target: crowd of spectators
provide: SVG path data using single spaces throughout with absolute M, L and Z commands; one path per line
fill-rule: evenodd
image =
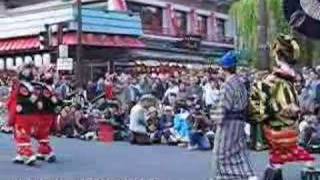
M 208 150 L 213 147 L 215 124 L 211 113 L 219 102 L 220 89 L 223 84 L 224 79 L 217 70 L 208 72 L 200 70 L 194 71 L 183 71 L 170 74 L 152 74 L 154 73 L 134 75 L 124 73 L 112 74 L 106 73 L 105 76 L 100 78 L 95 81 L 90 81 L 85 85 L 78 87 L 74 86 L 71 80 L 63 76 L 56 79 L 54 86 L 56 92 L 63 101 L 64 105 L 58 112 L 57 119 L 53 129 L 53 134 L 60 137 L 78 138 L 86 140 L 93 139 L 97 139 L 100 125 L 104 123 L 113 128 L 114 140 L 123 140 L 128 141 L 133 144 L 141 144 L 145 145 L 158 144 L 178 145 L 189 149 Z M 320 140 L 320 135 L 318 125 L 320 128 L 320 109 L 317 105 L 311 113 L 302 110 L 304 113 L 300 125 L 301 137 L 300 144 L 306 144 Z M 319 73 L 314 69 L 308 69 L 304 68 L 301 72 L 305 80 L 296 84 L 299 90 L 302 109 L 311 92 L 320 100 Z M 240 72 L 248 81 L 249 85 L 262 78 L 268 72 L 260 72 L 241 68 Z M 4 103 L 7 96 L 2 96 L 0 127 L 4 132 L 9 132 L 10 128 L 5 125 L 6 113 Z M 1 87 L 9 87 L 14 76 L 2 75 L 0 79 L 0 83 Z

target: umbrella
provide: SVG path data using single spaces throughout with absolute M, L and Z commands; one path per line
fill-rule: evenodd
M 286 18 L 294 29 L 304 35 L 310 38 L 316 39 L 320 39 L 320 0 L 284 0 L 284 13 Z

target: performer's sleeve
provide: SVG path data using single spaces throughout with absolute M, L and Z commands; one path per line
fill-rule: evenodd
M 7 102 L 8 113 L 9 115 L 8 120 L 8 124 L 9 126 L 13 126 L 15 124 L 16 112 L 17 96 L 17 88 L 13 88 L 12 93 L 11 91 L 10 96 Z
M 234 90 L 233 90 L 231 85 L 229 84 L 225 84 L 225 85 L 222 90 L 221 99 L 221 105 L 223 112 L 224 115 L 225 113 L 225 112 L 232 109 L 232 94 Z
M 216 105 L 213 106 L 215 107 L 211 109 L 210 114 L 210 120 L 211 120 L 213 124 L 217 124 L 221 123 L 226 113 L 226 111 L 231 109 L 232 105 L 232 97 L 231 99 L 232 94 L 231 94 L 232 92 L 229 86 L 228 85 L 224 85 L 219 94 L 219 97 Z

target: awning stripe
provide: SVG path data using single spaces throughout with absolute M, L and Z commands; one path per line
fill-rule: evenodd
M 144 43 L 138 39 L 134 37 L 118 36 L 104 35 L 94 34 L 90 34 L 86 33 L 88 34 L 83 34 L 82 41 L 83 45 L 93 46 L 110 47 L 114 47 L 135 48 L 139 48 L 146 47 Z M 16 51 L 27 50 L 39 49 L 40 47 L 40 42 L 38 38 L 39 37 L 20 37 L 22 38 L 6 39 L 0 39 L 0 53 L 12 52 Z M 70 45 L 76 45 L 77 43 L 77 38 L 76 33 L 69 33 L 64 35 L 63 40 L 63 44 Z M 55 45 L 56 43 L 57 45 L 57 41 L 55 37 L 53 41 Z

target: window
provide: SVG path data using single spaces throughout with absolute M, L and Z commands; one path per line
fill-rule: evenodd
M 200 34 L 206 36 L 207 32 L 207 18 L 208 17 L 204 16 L 199 15 L 198 18 L 198 22 L 199 30 L 198 30 Z
M 25 56 L 24 58 L 24 62 L 27 63 L 32 63 L 33 61 L 32 57 L 30 56 Z
M 14 59 L 12 58 L 6 58 L 6 68 L 10 70 L 14 69 Z
M 138 3 L 128 2 L 128 9 L 135 13 L 139 13 L 141 17 L 142 21 L 143 27 L 145 30 L 154 31 L 162 31 L 162 8 L 158 7 L 140 4 Z
M 187 27 L 187 13 L 182 11 L 175 11 L 175 25 L 177 29 L 178 33 L 178 34 L 182 35 L 186 33 Z
M 15 66 L 18 67 L 23 65 L 23 58 L 21 57 L 16 57 L 15 62 Z
M 225 22 L 227 22 L 223 19 L 217 19 L 217 36 L 219 39 L 223 39 L 225 36 Z
M 41 3 L 45 1 L 51 1 L 49 0 L 30 0 L 26 1 L 18 0 L 4 0 L 4 2 L 6 6 L 8 9 L 17 8 L 24 6 L 30 5 L 38 3 Z
M 43 59 L 43 65 L 50 65 L 51 61 L 51 57 L 50 54 L 46 53 L 47 54 L 43 54 L 42 61 Z
M 3 61 L 6 61 L 2 58 L 0 58 L 0 70 L 4 70 L 5 68 L 5 62 Z
M 38 54 L 34 56 L 34 60 L 35 66 L 40 67 L 43 65 L 42 58 L 42 56 Z

